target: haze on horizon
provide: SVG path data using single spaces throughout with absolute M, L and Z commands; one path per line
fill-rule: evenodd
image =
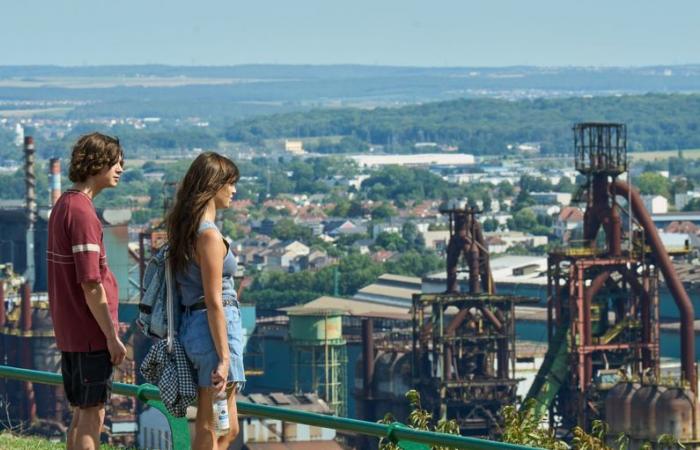
M 125 0 L 117 2 L 106 0 L 27 0 L 23 2 L 7 2 L 2 7 L 3 25 L 0 29 L 0 42 L 4 43 L 0 65 L 64 65 L 68 66 L 146 64 L 190 65 L 287 64 L 366 64 L 370 65 L 491 67 L 519 65 L 548 66 L 634 66 L 700 64 L 700 28 L 696 25 L 700 14 L 700 3 L 695 0 L 644 1 L 622 0 L 613 1 L 593 0 L 581 4 L 559 0 L 536 0 L 528 3 L 518 0 L 477 1 L 449 0 L 357 0 L 343 3 L 318 0 L 235 2 L 220 0 L 189 1 L 185 0 Z

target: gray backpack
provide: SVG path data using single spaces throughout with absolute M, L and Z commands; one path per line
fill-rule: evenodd
M 169 351 L 172 351 L 172 341 L 179 326 L 180 312 L 180 300 L 176 283 L 171 270 L 168 255 L 169 248 L 166 243 L 157 252 L 148 263 L 145 270 L 143 280 L 143 293 L 139 306 L 139 313 L 136 322 L 138 326 L 145 335 L 162 339 L 167 339 Z

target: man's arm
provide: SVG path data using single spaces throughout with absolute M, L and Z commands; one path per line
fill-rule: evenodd
M 124 360 L 126 353 L 126 348 L 120 340 L 115 330 L 109 311 L 106 294 L 101 282 L 81 282 L 81 286 L 84 293 L 87 305 L 101 330 L 106 337 L 108 349 L 111 359 L 112 365 L 118 365 Z

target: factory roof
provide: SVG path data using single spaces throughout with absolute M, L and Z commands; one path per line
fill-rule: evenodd
M 663 213 L 657 214 L 652 214 L 652 220 L 655 222 L 666 222 L 681 221 L 700 222 L 700 212 L 696 211 L 692 211 L 684 212 L 682 211 L 680 212 Z
M 299 394 L 293 394 L 277 392 L 264 394 L 260 393 L 242 394 L 237 394 L 237 400 L 241 400 L 256 404 L 285 407 L 283 408 L 313 412 L 324 414 L 331 414 L 329 407 L 323 399 L 319 398 L 317 394 L 313 393 Z
M 686 262 L 678 262 L 674 261 L 674 267 L 677 274 L 684 284 L 689 284 L 697 286 L 700 285 L 700 265 L 691 264 Z
M 352 299 L 326 296 L 322 296 L 305 304 L 291 307 L 280 308 L 280 310 L 297 314 L 302 313 L 306 310 L 312 312 L 316 312 L 321 310 L 330 311 L 340 311 L 352 316 L 409 320 L 411 318 L 410 309 L 410 304 L 405 306 L 394 306 L 358 299 Z
M 412 303 L 412 295 L 421 292 L 421 279 L 417 277 L 412 277 L 390 274 L 383 274 L 375 282 L 360 289 L 353 297 L 354 299 L 381 304 L 405 308 L 409 308 Z
M 383 274 L 379 276 L 378 280 L 385 282 L 393 282 L 405 284 L 413 286 L 410 287 L 416 287 L 420 288 L 421 281 L 419 277 L 413 277 L 400 275 L 390 274 Z
M 547 260 L 547 256 L 504 255 L 499 257 L 491 258 L 490 263 L 491 269 L 495 283 L 525 284 L 546 285 L 547 281 L 546 276 Z M 441 271 L 429 275 L 424 278 L 425 283 L 423 287 L 424 291 L 435 291 L 426 284 L 432 284 L 439 283 L 442 288 L 446 281 L 446 271 Z M 464 280 L 468 279 L 468 273 L 462 272 L 457 274 L 460 280 Z

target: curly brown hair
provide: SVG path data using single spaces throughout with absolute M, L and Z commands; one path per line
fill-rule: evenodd
M 102 170 L 124 160 L 123 151 L 117 138 L 94 132 L 80 137 L 73 147 L 71 157 L 69 173 L 69 179 L 73 182 L 85 182 L 88 177 L 98 174 Z

